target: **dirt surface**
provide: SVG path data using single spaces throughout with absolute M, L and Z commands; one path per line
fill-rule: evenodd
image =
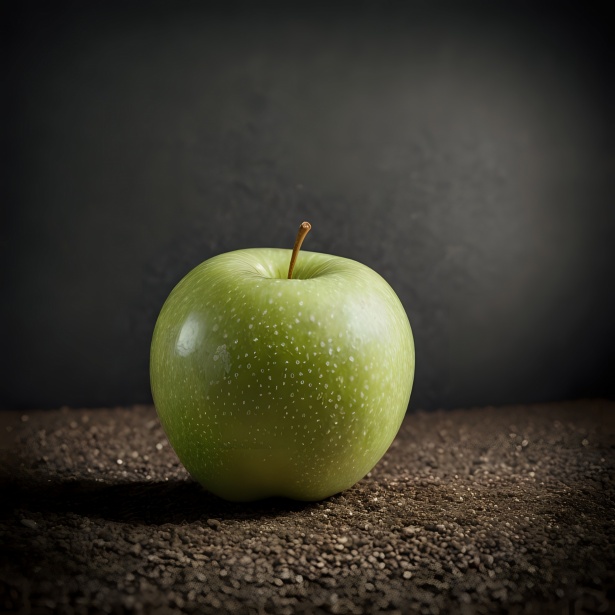
M 394 613 L 615 613 L 615 403 L 597 401 L 409 414 L 393 446 L 372 473 L 349 491 L 315 504 L 271 499 L 253 504 L 229 504 L 209 494 L 189 479 L 167 442 L 152 407 L 105 410 L 67 410 L 25 413 L 5 412 L 1 416 L 3 482 L 0 509 L 0 611 L 28 613 Z

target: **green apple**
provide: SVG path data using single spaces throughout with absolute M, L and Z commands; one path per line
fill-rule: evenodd
M 320 500 L 351 487 L 374 467 L 395 438 L 407 409 L 414 376 L 415 355 L 412 331 L 402 304 L 388 283 L 370 268 L 355 261 L 322 253 L 298 252 L 299 238 L 293 253 L 294 278 L 287 274 L 292 251 L 281 249 L 246 249 L 218 255 L 197 266 L 180 281 L 164 304 L 155 327 L 151 349 L 151 385 L 155 405 L 167 437 L 187 471 L 209 491 L 230 501 L 250 501 L 277 495 L 307 501 Z

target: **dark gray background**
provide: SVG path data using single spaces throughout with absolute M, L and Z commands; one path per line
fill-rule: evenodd
M 298 224 L 308 218 L 314 227 L 304 247 L 357 259 L 379 271 L 397 291 L 413 324 L 418 358 L 412 408 L 451 407 L 615 395 L 613 261 L 615 144 L 613 130 L 613 29 L 606 3 L 488 3 L 359 2 L 323 4 L 232 3 L 217 9 L 171 3 L 145 7 L 55 5 L 53 10 L 25 3 L 3 5 L 1 236 L 2 406 L 11 407 L 97 406 L 150 401 L 147 357 L 156 314 L 175 283 L 193 266 L 217 253 L 248 246 L 291 247 Z

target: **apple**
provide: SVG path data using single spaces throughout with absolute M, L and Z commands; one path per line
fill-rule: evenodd
M 190 271 L 173 290 L 163 306 L 153 333 L 150 366 L 152 395 L 167 438 L 188 472 L 210 492 L 231 501 L 251 501 L 273 496 L 309 501 L 320 500 L 349 488 L 366 475 L 384 455 L 399 430 L 409 402 L 414 375 L 415 355 L 411 326 L 400 300 L 386 281 L 370 268 L 351 259 L 299 250 L 310 224 L 302 223 L 294 250 L 259 248 L 239 250 L 215 256 Z

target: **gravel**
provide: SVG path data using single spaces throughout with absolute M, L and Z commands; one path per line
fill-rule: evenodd
M 615 471 L 615 402 L 581 402 L 409 414 L 393 446 L 370 475 L 348 491 L 316 504 L 271 499 L 252 504 L 233 504 L 217 499 L 192 482 L 169 447 L 152 407 L 0 413 L 2 486 L 0 509 L 0 612 L 39 613 L 405 613 L 615 613 Z

